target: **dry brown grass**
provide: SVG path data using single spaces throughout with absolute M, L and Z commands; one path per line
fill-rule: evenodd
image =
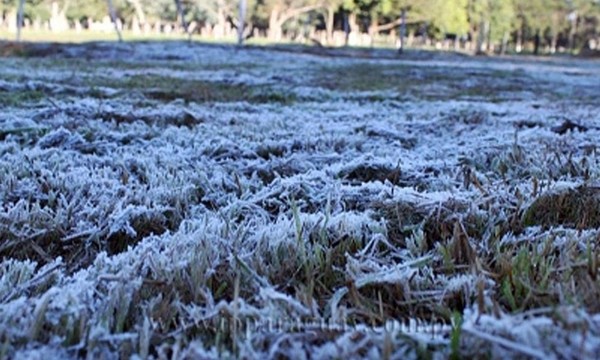
M 547 228 L 559 226 L 570 227 L 580 229 L 592 229 L 600 227 L 600 188 L 591 186 L 581 186 L 577 188 L 543 194 L 536 198 L 524 214 L 523 221 L 526 226 L 540 225 Z

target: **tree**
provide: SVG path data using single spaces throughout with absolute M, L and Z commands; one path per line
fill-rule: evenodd
M 146 15 L 144 10 L 144 6 L 140 0 L 127 0 L 128 4 L 129 3 L 134 7 L 136 16 L 138 21 L 141 26 L 145 25 L 147 21 L 146 19 Z
M 326 36 L 328 44 L 331 45 L 333 44 L 333 40 L 334 24 L 335 14 L 340 8 L 343 4 L 344 0 L 324 0 L 323 5 L 325 12 L 325 22 Z
M 450 34 L 454 36 L 456 40 L 469 33 L 468 0 L 436 0 L 433 6 L 430 5 L 431 13 L 430 11 L 431 16 L 430 20 L 433 26 L 440 30 L 443 36 Z
M 431 20 L 432 10 L 440 5 L 446 4 L 445 3 L 439 4 L 434 0 L 422 0 L 418 1 L 410 0 L 381 0 L 378 5 L 379 14 L 384 18 L 389 18 L 391 21 L 385 24 L 375 26 L 377 32 L 389 30 L 399 26 L 399 35 L 400 45 L 398 51 L 402 53 L 405 46 L 405 38 L 407 25 Z
M 116 34 L 117 32 L 119 42 L 122 42 L 123 40 L 121 33 L 121 32 L 117 23 L 117 18 L 114 6 L 112 0 L 107 0 L 107 3 L 109 11 L 110 16 L 115 28 Z
M 555 53 L 557 49 L 558 38 L 561 31 L 566 28 L 568 24 L 567 21 L 568 9 L 566 1 L 554 0 L 547 0 L 544 5 L 547 6 L 545 14 L 550 15 L 547 19 L 548 23 L 548 28 L 550 32 L 550 52 Z
M 401 27 L 400 34 L 404 33 L 406 29 L 406 25 L 418 23 L 426 21 L 430 19 L 429 14 L 435 0 L 346 0 L 344 3 L 344 8 L 354 13 L 369 19 L 368 31 L 372 38 L 381 32 L 389 31 L 399 26 Z
M 51 0 L 50 5 L 50 26 L 52 31 L 63 31 L 68 29 L 67 12 L 69 10 L 71 3 L 68 1 Z
M 81 21 L 85 19 L 102 20 L 102 18 L 109 14 L 109 10 L 108 3 L 104 0 L 72 0 L 63 4 L 64 8 L 66 19 Z
M 600 1 L 596 0 L 566 0 L 568 29 L 567 42 L 569 51 L 575 52 L 585 46 L 588 37 L 595 37 L 598 31 L 597 27 L 600 22 Z
M 526 2 L 515 0 L 513 3 L 519 22 L 520 30 L 523 34 L 527 30 L 529 34 L 533 34 L 533 39 L 534 47 L 533 51 L 535 55 L 539 54 L 539 50 L 541 45 L 543 35 L 547 29 L 550 31 L 551 37 L 550 43 L 551 49 L 555 49 L 558 38 L 558 34 L 565 25 L 564 19 L 566 7 L 566 0 L 531 0 Z
M 493 43 L 500 42 L 501 45 L 500 50 L 500 54 L 505 54 L 507 50 L 510 34 L 516 26 L 516 14 L 512 2 L 503 0 L 491 0 L 490 4 L 491 16 L 491 27 L 488 38 L 488 42 Z
M 238 42 L 246 40 L 253 35 L 255 27 L 257 0 L 193 0 L 190 8 L 196 16 L 195 20 L 214 25 L 214 28 L 220 37 L 225 33 L 225 29 L 229 26 L 237 31 Z
M 19 2 L 17 14 L 17 30 L 16 41 L 20 43 L 21 37 L 21 30 L 23 23 L 24 17 L 23 19 L 24 8 L 24 4 L 25 0 L 19 0 Z
M 520 0 L 515 0 L 514 2 L 503 0 L 470 0 L 467 8 L 469 17 L 472 39 L 476 29 L 477 39 L 476 53 L 484 53 L 493 49 L 494 44 L 501 43 L 500 52 L 504 53 L 507 47 L 510 35 L 516 25 L 516 20 L 515 3 L 520 3 Z
M 289 20 L 297 17 L 300 15 L 314 10 L 323 9 L 325 5 L 322 0 L 267 0 L 264 5 L 269 14 L 268 21 L 268 36 L 271 41 L 277 41 L 281 40 L 283 33 L 283 25 Z
M 247 0 L 239 0 L 239 16 L 237 32 L 238 32 L 238 43 L 239 45 L 243 45 L 244 39 L 244 33 L 245 21 L 247 5 Z
M 490 15 L 491 7 L 490 0 L 469 0 L 468 7 L 468 12 L 470 36 L 472 40 L 476 38 L 476 43 L 475 54 L 481 54 L 485 53 L 487 49 L 487 45 L 486 41 L 488 37 L 488 33 L 490 26 Z
M 236 29 L 238 37 L 238 43 L 241 44 L 246 40 L 253 36 L 256 29 L 256 25 L 255 22 L 257 21 L 256 10 L 258 4 L 256 0 L 236 0 L 239 2 L 237 14 L 233 9 L 227 16 L 227 18 L 232 27 Z
M 188 33 L 188 26 L 185 18 L 184 9 L 181 0 L 175 0 L 176 7 L 179 20 L 181 23 L 183 30 L 188 36 L 188 40 L 191 41 L 191 34 Z

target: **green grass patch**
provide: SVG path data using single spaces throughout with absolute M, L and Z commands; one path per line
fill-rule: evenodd
M 134 92 L 140 92 L 149 99 L 167 102 L 179 99 L 189 102 L 231 102 L 246 101 L 250 103 L 266 103 L 291 104 L 297 100 L 295 94 L 268 86 L 252 86 L 222 81 L 211 81 L 191 79 L 175 78 L 159 75 L 136 75 L 119 79 L 113 78 L 99 77 L 86 79 L 90 85 L 110 87 L 116 89 L 121 90 L 125 93 Z
M 510 101 L 519 101 L 532 95 L 542 93 L 549 98 L 563 101 L 565 89 L 550 86 L 546 81 L 533 78 L 521 70 L 512 71 L 502 70 L 479 70 L 475 71 L 468 68 L 454 67 L 444 65 L 434 66 L 416 66 L 403 63 L 392 63 L 380 64 L 358 61 L 348 65 L 324 66 L 317 69 L 314 77 L 316 86 L 342 92 L 369 92 L 369 94 L 361 94 L 361 99 L 367 102 L 377 102 L 387 100 L 396 100 L 401 101 L 414 97 L 428 101 L 445 100 L 480 100 L 495 103 L 500 103 Z M 589 96 L 584 94 L 586 101 Z
M 47 96 L 44 92 L 37 90 L 28 90 L 6 91 L 0 91 L 0 106 L 7 107 L 14 107 L 23 106 L 29 103 L 37 102 L 41 100 Z

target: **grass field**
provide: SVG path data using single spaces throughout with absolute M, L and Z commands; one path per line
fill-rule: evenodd
M 21 35 L 21 40 L 27 42 L 45 42 L 69 44 L 79 44 L 89 42 L 113 42 L 118 40 L 118 34 L 114 31 L 107 32 L 87 30 L 81 31 L 69 30 L 62 32 L 53 32 L 46 30 L 35 30 L 25 29 Z M 144 41 L 148 42 L 153 41 L 187 41 L 191 39 L 184 33 L 152 33 L 146 34 L 140 33 L 136 33 L 130 30 L 125 30 L 121 32 L 123 40 L 129 42 Z M 228 44 L 232 45 L 237 44 L 237 38 L 235 35 L 226 37 L 218 38 L 203 36 L 195 33 L 191 38 L 192 42 Z M 16 33 L 2 28 L 0 31 L 0 40 L 9 41 L 16 41 Z M 254 37 L 246 40 L 246 43 L 252 45 L 269 45 L 268 39 L 261 37 Z M 290 42 L 282 41 L 281 43 L 285 44 Z
M 475 58 L 462 55 L 412 52 L 397 58 L 393 51 L 311 49 L 298 47 L 248 48 L 180 42 L 0 45 L 0 84 L 0 358 L 316 358 L 320 359 L 501 358 L 592 359 L 600 357 L 600 198 L 598 140 L 600 133 L 600 62 L 571 59 Z

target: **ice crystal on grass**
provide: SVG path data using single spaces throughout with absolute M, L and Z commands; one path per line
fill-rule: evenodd
M 0 115 L 0 339 L 5 356 L 16 358 L 57 357 L 140 358 L 392 358 L 503 357 L 595 358 L 600 350 L 599 316 L 600 281 L 596 201 L 598 111 L 594 96 L 600 74 L 597 66 L 571 59 L 533 65 L 528 60 L 437 57 L 427 60 L 329 58 L 275 51 L 177 43 L 99 44 L 31 48 L 33 59 L 1 59 L 0 95 L 7 110 Z M 551 129 L 567 115 L 589 131 L 556 134 Z M 95 60 L 92 66 L 75 60 L 84 55 Z M 563 95 L 576 89 L 581 96 L 576 100 Z M 524 79 L 510 72 L 518 67 Z

